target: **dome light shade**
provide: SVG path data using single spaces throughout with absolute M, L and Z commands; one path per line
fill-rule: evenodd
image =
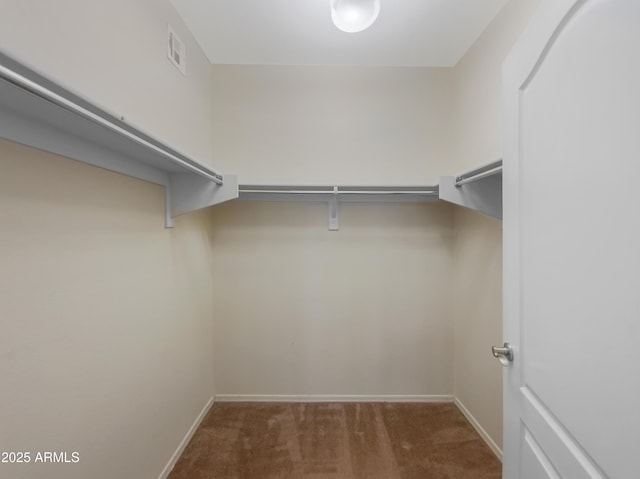
M 380 0 L 330 0 L 331 4 L 331 13 L 332 19 L 336 27 L 344 32 L 353 33 L 359 32 L 364 30 L 372 25 L 378 17 L 380 10 Z

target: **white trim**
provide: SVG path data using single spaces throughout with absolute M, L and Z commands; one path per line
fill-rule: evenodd
M 456 397 L 454 397 L 454 403 L 486 443 L 499 460 L 502 462 L 503 458 L 503 452 L 491 437 L 461 401 Z
M 161 473 L 158 479 L 166 479 L 169 475 L 191 439 L 214 403 L 214 397 L 211 397 L 197 417 L 178 446 L 178 447 Z
M 215 396 L 216 402 L 342 402 L 346 403 L 359 402 L 385 402 L 408 403 L 431 403 L 444 402 L 449 403 L 454 401 L 454 395 L 262 395 L 240 394 L 220 394 Z

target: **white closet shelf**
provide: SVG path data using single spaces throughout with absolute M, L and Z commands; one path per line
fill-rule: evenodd
M 339 204 L 345 202 L 430 202 L 438 200 L 438 186 L 412 186 L 392 187 L 386 186 L 382 187 L 344 186 L 284 186 L 262 185 L 240 185 L 238 199 L 244 201 L 285 201 L 308 202 L 327 202 L 329 209 L 329 230 L 336 232 L 339 228 Z
M 497 161 L 457 176 L 440 177 L 440 184 L 433 186 L 371 187 L 357 186 L 298 186 L 242 185 L 239 189 L 236 176 L 221 174 L 187 157 L 115 115 L 108 112 L 0 51 L 0 138 L 29 146 L 133 177 L 161 185 L 165 188 L 165 221 L 167 227 L 172 227 L 172 217 L 238 198 L 242 200 L 278 201 L 323 201 L 329 204 L 329 230 L 339 230 L 339 202 L 427 202 L 445 200 L 497 218 L 502 218 L 502 160 Z
M 441 200 L 447 201 L 498 219 L 502 219 L 502 161 L 501 159 L 455 176 L 441 176 L 440 181 L 439 196 Z
M 161 185 L 165 188 L 165 221 L 167 227 L 172 227 L 172 217 L 227 201 L 239 197 L 236 176 L 221 174 L 189 158 L 114 115 L 109 113 L 0 51 L 0 138 L 63 156 L 126 175 Z

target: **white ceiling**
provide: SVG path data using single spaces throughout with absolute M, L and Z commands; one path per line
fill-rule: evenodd
M 304 65 L 433 66 L 454 66 L 508 0 L 382 0 L 380 16 L 371 28 L 360 33 L 343 33 L 332 24 L 329 0 L 170 0 L 195 36 L 211 62 L 217 64 Z

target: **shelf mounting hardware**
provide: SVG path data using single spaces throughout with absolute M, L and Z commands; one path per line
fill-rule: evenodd
M 339 218 L 338 187 L 334 187 L 332 196 L 329 201 L 329 231 L 339 231 Z

